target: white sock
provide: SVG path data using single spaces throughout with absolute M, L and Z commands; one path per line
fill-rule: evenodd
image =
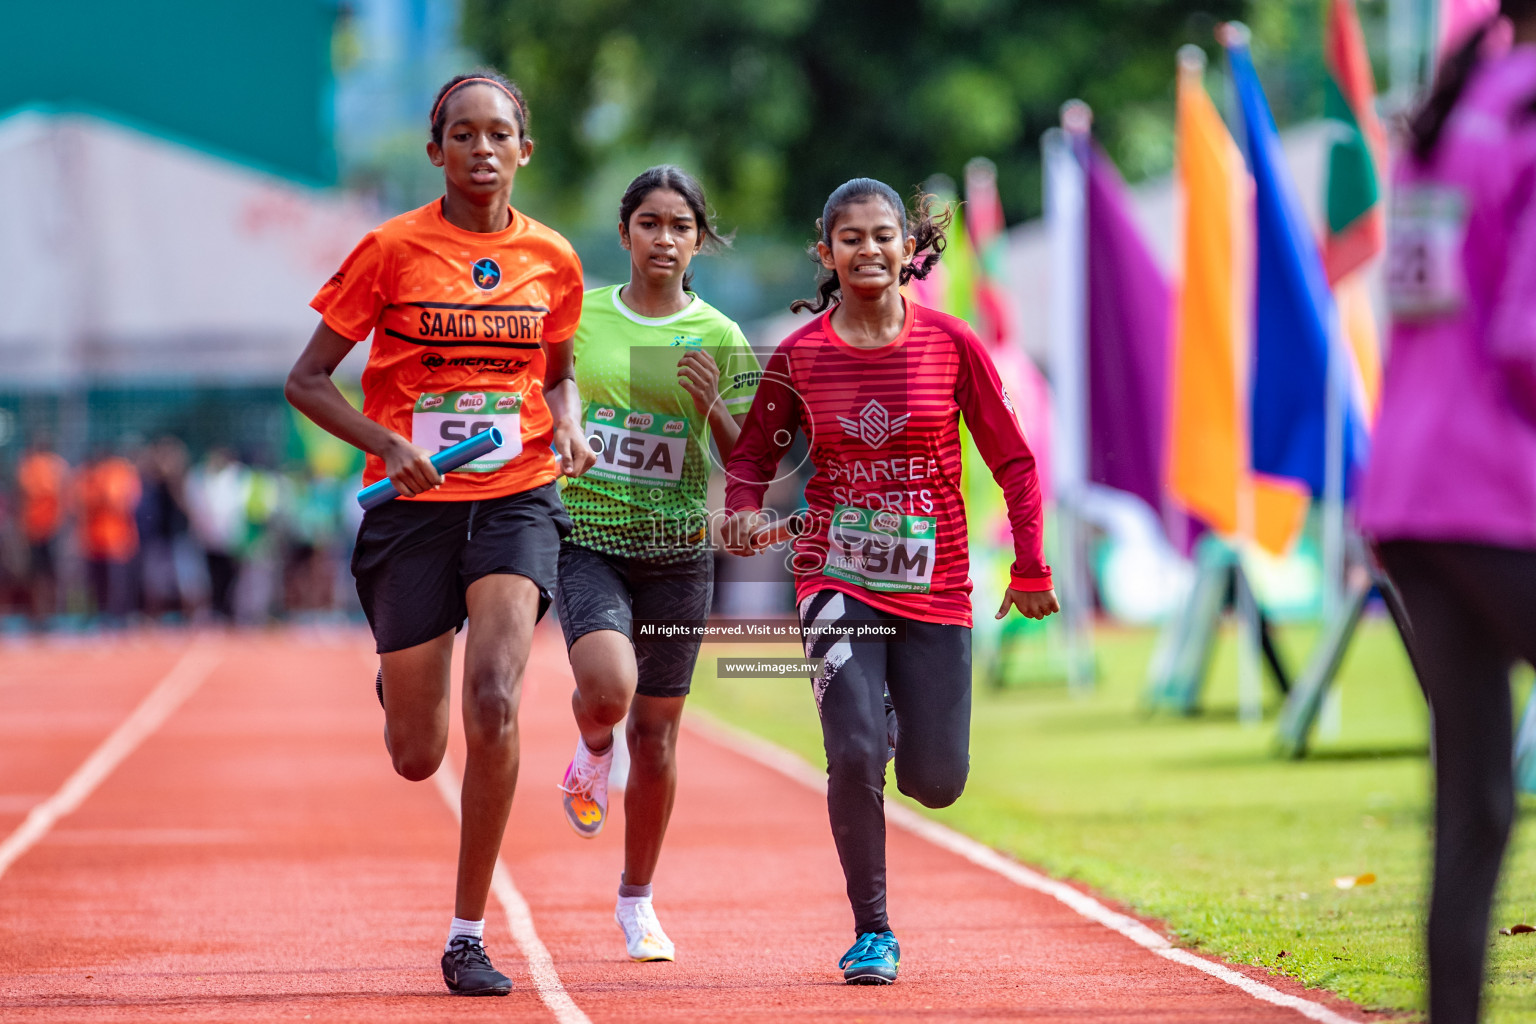
M 448 941 L 445 945 L 445 953 L 457 937 L 471 937 L 477 940 L 483 940 L 485 923 L 484 919 L 476 921 L 468 921 L 454 917 L 451 923 Z

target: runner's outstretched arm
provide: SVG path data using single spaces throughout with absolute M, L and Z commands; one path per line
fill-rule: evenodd
M 1508 268 L 1490 330 L 1490 347 L 1505 378 L 1506 386 L 1515 406 L 1527 419 L 1536 420 L 1536 203 L 1532 203 L 1522 215 L 1510 243 Z
M 1045 564 L 1043 554 L 1043 514 L 1036 462 L 991 360 L 975 335 L 967 329 L 961 334 L 962 352 L 956 399 L 978 449 L 1004 493 L 1012 529 L 1016 557 L 1010 571 L 1010 582 L 996 617 L 1003 618 L 1012 605 L 1028 618 L 1042 619 L 1060 610 L 1049 566 Z
M 790 383 L 788 358 L 782 346 L 770 358 L 751 406 L 742 425 L 727 466 L 726 508 L 731 514 L 723 528 L 723 539 L 728 552 L 739 555 L 750 555 L 756 552 L 750 541 L 767 521 L 761 510 L 763 498 L 780 460 L 790 443 L 778 444 L 775 439 L 789 438 L 791 442 L 799 426 L 799 398 Z
M 293 407 L 330 433 L 356 447 L 383 459 L 387 476 L 402 495 L 412 496 L 440 486 L 442 478 L 425 450 L 366 416 L 349 402 L 335 385 L 331 375 L 356 343 L 338 333 L 322 321 L 292 368 L 285 383 L 284 395 Z

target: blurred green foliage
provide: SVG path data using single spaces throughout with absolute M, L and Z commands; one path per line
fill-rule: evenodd
M 1039 135 L 1057 121 L 1061 102 L 1079 96 L 1096 110 L 1096 133 L 1129 179 L 1166 170 L 1171 164 L 1175 50 L 1190 41 L 1214 51 L 1212 30 L 1221 19 L 1246 18 L 1254 31 L 1254 51 L 1282 124 L 1317 115 L 1321 110 L 1323 0 L 1074 0 L 1067 2 L 992 0 L 701 0 L 686 4 L 632 4 L 618 0 L 465 0 L 464 43 L 518 81 L 529 95 L 539 155 L 519 183 L 549 216 L 589 223 L 595 207 L 604 223 L 627 178 L 655 160 L 672 159 L 701 174 L 726 225 L 753 235 L 803 238 L 830 190 L 851 176 L 867 173 L 908 191 L 936 171 L 958 178 L 966 161 L 981 154 L 996 162 L 1009 221 L 1036 214 L 1040 206 Z M 1369 36 L 1384 18 L 1383 0 L 1360 0 Z
M 959 178 L 966 160 L 981 154 L 996 161 L 1010 220 L 1039 209 L 1039 134 L 1057 122 L 1061 102 L 1079 96 L 1098 111 L 1100 135 L 1134 178 L 1167 162 L 1171 147 L 1141 140 L 1149 117 L 1167 134 L 1171 126 L 1174 51 L 1185 41 L 1210 45 L 1216 22 L 1246 14 L 1246 0 L 1079 0 L 1047 3 L 983 0 L 701 0 L 686 4 L 632 4 L 617 0 L 466 0 L 464 42 L 519 82 L 530 98 L 533 132 L 543 151 L 528 171 L 531 186 L 551 189 L 563 214 L 581 216 L 590 187 L 602 181 L 605 195 L 651 159 L 674 158 L 702 175 L 726 224 L 753 233 L 805 235 L 830 190 L 853 175 L 873 175 L 906 192 L 937 171 Z M 624 169 L 605 182 L 617 157 Z

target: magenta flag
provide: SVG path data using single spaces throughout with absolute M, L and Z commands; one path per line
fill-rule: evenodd
M 1089 480 L 1140 496 L 1161 519 L 1164 512 L 1163 477 L 1170 322 L 1170 287 L 1131 219 L 1125 186 L 1109 158 L 1092 145 L 1088 149 L 1088 332 Z

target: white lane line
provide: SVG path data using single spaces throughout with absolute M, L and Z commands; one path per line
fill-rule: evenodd
M 990 847 L 923 816 L 892 800 L 885 803 L 888 821 L 1017 884 L 1056 899 L 1080 915 L 1118 933 L 1160 957 L 1189 966 L 1237 988 L 1260 1001 L 1287 1008 L 1321 1024 L 1360 1024 L 1355 1020 L 1316 1002 L 1282 992 L 1226 966 L 1173 946 L 1168 939 L 1136 919 L 1112 910 L 1091 896 L 1011 860 Z M 826 787 L 826 775 L 789 751 L 694 708 L 688 709 L 684 724 L 714 742 L 727 747 L 824 795 Z
M 52 796 L 33 807 L 23 821 L 0 846 L 0 876 L 45 835 L 57 821 L 75 811 L 133 750 L 164 723 L 198 687 L 221 661 L 222 656 L 205 643 L 195 643 L 119 726 L 106 738 Z
M 515 942 L 527 962 L 536 990 L 559 1024 L 590 1024 L 590 1020 L 577 1006 L 566 991 L 555 969 L 551 955 L 537 935 L 529 905 L 513 883 L 511 876 L 502 860 L 498 857 L 493 874 L 492 891 L 504 910 Z M 460 794 L 461 784 L 456 772 L 445 759 L 433 777 L 439 792 L 452 811 L 456 821 L 461 820 Z

